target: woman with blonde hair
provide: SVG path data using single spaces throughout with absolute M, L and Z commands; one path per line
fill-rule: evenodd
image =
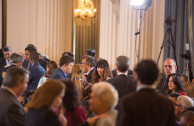
M 77 88 L 81 97 L 81 99 L 86 100 L 89 98 L 89 94 L 91 91 L 91 84 L 88 84 L 87 80 L 84 74 L 84 66 L 81 64 L 75 64 L 72 69 L 72 76 L 71 80 L 73 81 Z
M 84 66 L 80 64 L 75 64 L 72 69 L 72 76 L 71 80 L 73 81 L 78 89 L 78 92 L 79 90 L 81 97 L 82 95 L 83 87 L 83 83 L 87 82 L 86 81 L 86 79 L 84 75 Z
M 66 126 L 66 121 L 65 117 L 61 114 L 57 117 L 57 116 L 54 111 L 62 104 L 62 99 L 64 96 L 65 91 L 65 87 L 63 83 L 59 80 L 49 80 L 43 84 L 33 95 L 31 99 L 26 105 L 25 107 L 27 107 L 26 122 L 25 120 L 26 126 L 61 126 L 62 123 L 62 126 Z

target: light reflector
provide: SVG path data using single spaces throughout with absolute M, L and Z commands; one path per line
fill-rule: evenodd
M 130 5 L 135 6 L 142 6 L 144 4 L 146 0 L 131 0 L 130 3 Z
M 146 9 L 151 5 L 152 1 L 150 0 L 130 0 L 130 5 L 135 9 Z

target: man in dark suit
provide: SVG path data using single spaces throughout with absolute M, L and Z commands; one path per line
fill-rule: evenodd
M 152 85 L 155 81 L 157 79 L 159 70 L 156 63 L 153 62 L 155 61 L 149 60 L 142 60 L 135 68 L 134 70 L 135 74 L 134 73 L 134 78 L 137 82 L 137 92 L 132 93 L 124 97 L 121 101 L 119 107 L 119 112 L 117 120 L 117 126 L 175 126 L 175 120 L 174 109 L 172 101 L 170 100 L 166 97 L 158 93 L 157 94 L 153 88 L 152 90 Z
M 0 70 L 4 68 L 6 66 L 12 65 L 11 64 L 10 57 L 12 53 L 12 51 L 10 47 L 7 47 L 3 48 L 3 53 L 4 57 L 0 59 Z
M 133 71 L 129 69 L 127 73 L 128 76 L 133 78 Z M 113 72 L 112 73 L 113 77 L 116 77 L 117 75 L 117 70 L 115 69 L 111 71 Z
M 3 78 L 6 74 L 7 70 L 12 67 L 22 67 L 22 65 L 23 57 L 21 55 L 14 53 L 13 52 L 10 58 L 11 60 L 11 65 L 6 67 L 1 70 L 0 75 L 0 86 L 2 84 L 3 80 Z
M 60 59 L 60 64 L 59 62 L 60 68 L 57 68 L 51 76 L 50 79 L 61 79 L 59 80 L 66 79 L 70 79 L 68 75 L 69 74 L 72 72 L 72 68 L 74 64 L 74 59 L 68 56 L 62 56 Z
M 85 75 L 88 82 L 89 83 L 93 82 L 92 81 L 92 74 L 94 70 L 95 65 L 95 61 L 94 57 L 87 55 L 85 56 L 83 56 L 82 61 L 83 67 L 84 65 L 85 74 L 83 75 Z
M 161 79 L 157 87 L 156 86 L 156 91 L 161 93 L 165 95 L 166 95 L 166 92 L 168 88 L 168 82 L 169 80 L 167 78 L 169 74 L 176 73 L 177 66 L 176 65 L 176 61 L 174 59 L 168 58 L 166 59 L 165 59 L 163 68 L 164 70 L 165 76 L 162 78 Z
M 25 48 L 25 58 L 22 64 L 22 67 L 27 69 L 28 70 L 31 65 L 30 62 L 30 53 L 33 51 L 37 51 L 36 47 L 34 45 L 30 44 Z M 47 62 L 48 61 L 39 58 L 39 61 L 38 61 L 41 66 L 46 70 Z
M 24 69 L 16 67 L 13 67 L 9 69 L 3 83 L 3 87 L 0 88 L 0 126 L 25 126 L 25 121 L 24 117 L 25 113 L 21 104 L 17 99 L 25 90 L 28 82 L 29 75 L 28 71 L 27 71 Z
M 38 61 L 39 61 L 39 56 L 38 52 L 34 51 L 33 50 L 30 54 L 30 61 L 31 65 L 28 70 L 29 70 L 30 74 L 29 78 L 29 82 L 26 90 L 28 91 L 29 90 L 36 90 L 40 79 L 46 72 L 42 66 L 40 65 Z
M 136 90 L 136 87 L 134 82 L 132 78 L 127 76 L 127 73 L 129 69 L 129 58 L 126 56 L 119 56 L 118 58 L 117 56 L 116 63 L 116 68 L 118 72 L 117 76 L 111 79 L 107 80 L 107 82 L 111 83 L 117 90 L 119 95 L 119 99 L 121 99 L 123 96 L 133 92 Z

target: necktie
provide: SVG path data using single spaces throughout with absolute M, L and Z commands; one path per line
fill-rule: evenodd
M 11 65 L 11 61 L 9 59 L 8 61 L 9 65 Z
M 27 70 L 31 67 L 31 63 L 29 61 L 28 65 Z

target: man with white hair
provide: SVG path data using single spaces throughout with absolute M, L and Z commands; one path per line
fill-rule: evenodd
M 175 105 L 176 105 L 175 109 L 175 113 L 177 116 L 178 114 L 179 120 L 181 116 L 183 111 L 189 107 L 194 106 L 194 102 L 193 101 L 190 97 L 186 96 L 182 96 L 184 95 L 180 96 L 177 98 L 177 101 Z
M 106 114 L 107 115 L 102 118 L 100 118 L 96 121 L 95 126 L 115 126 L 117 115 L 117 111 L 113 108 L 117 105 L 118 99 L 118 94 L 116 89 L 110 84 L 106 82 L 99 82 L 98 84 L 94 84 L 92 88 L 91 99 L 89 100 L 90 104 L 90 110 L 94 112 L 95 114 L 100 115 Z

